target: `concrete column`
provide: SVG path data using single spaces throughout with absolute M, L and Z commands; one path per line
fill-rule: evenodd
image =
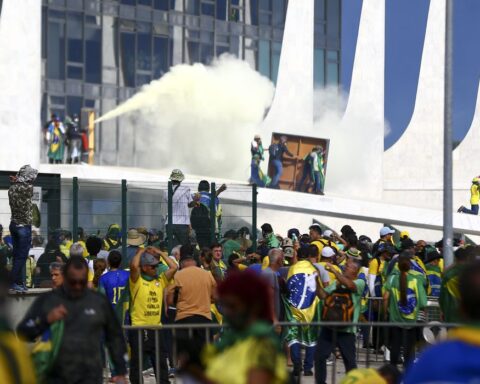
M 8 170 L 15 170 L 25 164 L 30 163 L 33 167 L 38 166 L 40 159 L 41 132 L 42 124 L 40 117 L 41 99 L 41 1 L 35 0 L 3 0 L 2 11 L 0 17 L 0 83 L 2 88 L 0 94 L 0 130 L 1 134 L 0 147 L 0 159 L 1 169 Z

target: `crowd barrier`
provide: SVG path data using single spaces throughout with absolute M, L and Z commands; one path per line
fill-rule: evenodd
M 309 323 L 281 322 L 277 323 L 275 328 L 282 331 L 278 332 L 280 337 L 284 330 L 290 327 L 317 327 L 319 331 L 323 327 L 330 327 L 333 331 L 333 340 L 337 338 L 337 333 L 347 326 L 357 326 L 359 330 L 357 334 L 356 344 L 357 364 L 359 368 L 377 368 L 384 364 L 383 355 L 383 351 L 367 348 L 363 348 L 360 343 L 360 328 L 367 326 L 372 327 L 372 329 L 381 331 L 388 337 L 388 333 L 390 329 L 406 328 L 415 328 L 419 330 L 418 334 L 421 334 L 423 329 L 430 327 L 429 323 L 399 323 L 380 321 L 378 322 L 359 322 L 355 323 L 335 322 L 315 322 Z M 212 335 L 221 333 L 224 327 L 217 324 L 165 324 L 161 326 L 124 326 L 125 331 L 136 332 L 140 336 L 143 331 L 148 330 L 155 331 L 156 347 L 155 353 L 157 366 L 156 369 L 158 373 L 160 369 L 160 365 L 158 357 L 161 349 L 162 349 L 160 332 L 171 332 L 173 336 L 173 360 L 177 362 L 176 340 L 176 336 L 179 331 L 188 331 L 191 339 L 195 331 L 203 331 L 205 335 L 205 339 L 208 343 L 212 342 Z M 330 384 L 335 384 L 345 374 L 337 369 L 339 362 L 335 354 L 332 354 L 333 362 L 329 369 L 328 380 Z M 438 328 L 438 334 L 437 341 L 444 337 L 447 329 L 458 327 L 460 324 L 441 323 L 435 322 L 435 327 Z M 430 344 L 424 340 L 418 339 L 416 347 L 416 353 Z M 143 367 L 145 366 L 141 357 L 139 357 L 139 364 L 140 370 L 139 377 L 139 381 L 143 380 Z M 294 378 L 295 383 L 300 383 L 313 380 L 300 375 Z M 143 352 L 142 338 L 139 337 L 139 350 Z M 175 379 L 174 383 L 182 382 Z M 158 376 L 156 383 L 160 383 Z M 138 354 L 142 357 L 142 352 Z

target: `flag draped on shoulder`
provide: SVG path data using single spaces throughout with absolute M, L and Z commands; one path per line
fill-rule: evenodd
M 288 322 L 308 323 L 320 320 L 320 301 L 316 294 L 318 270 L 309 261 L 301 260 L 292 266 L 289 270 L 287 278 L 287 283 L 288 295 L 284 300 L 286 316 Z M 285 338 L 289 346 L 290 345 L 297 343 L 307 346 L 312 346 L 316 345 L 318 331 L 316 327 L 306 326 L 304 327 L 289 327 Z

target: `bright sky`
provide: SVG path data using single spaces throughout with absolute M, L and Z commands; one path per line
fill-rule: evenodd
M 401 135 L 409 123 L 413 110 L 429 5 L 430 0 L 387 0 L 386 5 L 386 15 L 385 110 L 385 116 L 392 129 L 391 133 L 385 138 L 385 148 L 391 146 Z M 480 0 L 461 0 L 455 2 L 454 19 L 454 140 L 461 140 L 468 131 L 473 117 L 480 74 L 480 45 L 478 41 L 480 34 Z M 361 9 L 361 0 L 343 0 L 342 31 L 342 84 L 345 90 L 349 90 Z

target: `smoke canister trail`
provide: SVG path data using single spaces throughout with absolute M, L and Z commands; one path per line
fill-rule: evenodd
M 115 118 L 125 114 L 137 111 L 141 114 L 153 114 L 167 121 L 180 121 L 184 118 L 195 118 L 203 120 L 211 120 L 212 123 L 234 121 L 238 123 L 256 124 L 260 122 L 266 109 L 270 106 L 274 92 L 273 84 L 267 79 L 251 68 L 247 63 L 227 54 L 215 60 L 208 66 L 198 63 L 192 65 L 182 64 L 172 67 L 168 73 L 158 80 L 154 80 L 141 88 L 139 92 L 126 101 L 97 119 L 96 123 Z

